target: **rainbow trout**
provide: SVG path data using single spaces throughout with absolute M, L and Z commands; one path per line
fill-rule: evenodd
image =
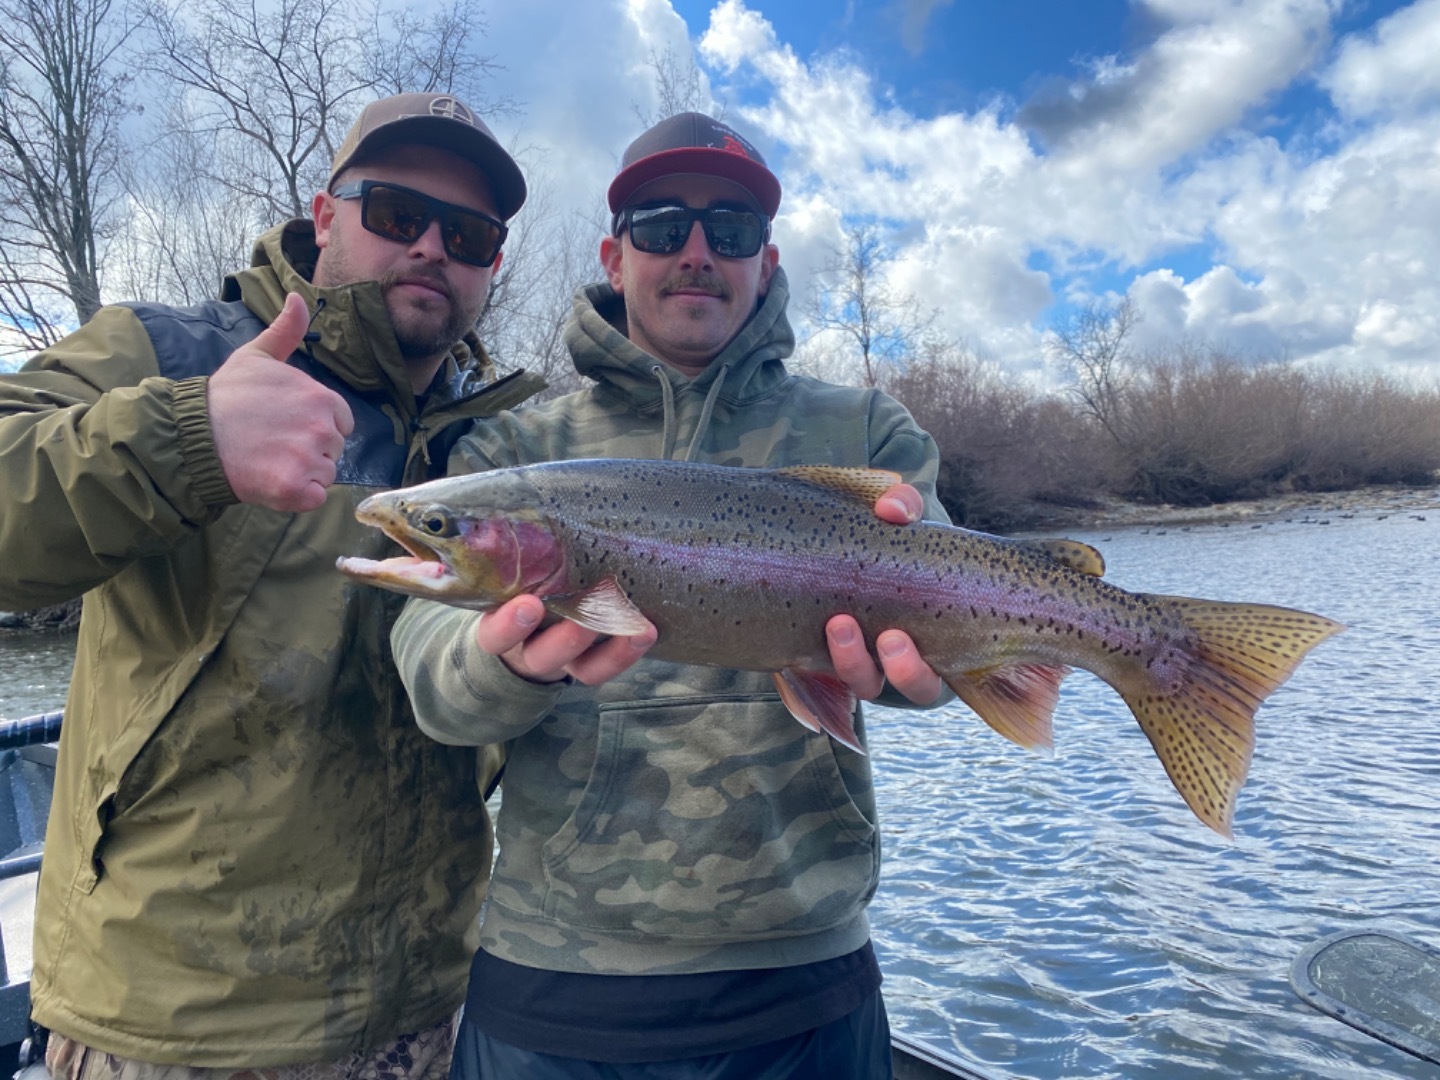
M 823 626 L 835 613 L 853 614 L 871 644 L 885 628 L 902 628 L 961 700 L 1000 733 L 1027 748 L 1049 747 L 1061 680 L 1075 666 L 1093 672 L 1123 696 L 1181 796 L 1202 821 L 1227 837 L 1254 743 L 1253 714 L 1314 646 L 1343 628 L 1328 618 L 1282 607 L 1126 592 L 1100 579 L 1105 567 L 1099 551 L 1074 541 L 1017 541 L 932 523 L 892 526 L 873 516 L 873 503 L 899 476 L 878 470 L 813 467 L 761 470 L 661 461 L 596 459 L 547 463 L 454 477 L 368 497 L 357 509 L 359 520 L 380 527 L 412 554 L 382 561 L 341 557 L 337 566 L 349 576 L 384 588 L 485 612 L 524 592 L 540 596 L 551 613 L 606 634 L 632 634 L 650 620 L 660 632 L 650 658 L 773 673 L 781 698 L 799 721 L 860 750 L 852 724 L 854 698 L 831 668 Z

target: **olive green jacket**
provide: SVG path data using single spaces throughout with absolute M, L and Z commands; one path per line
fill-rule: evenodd
M 395 654 L 422 725 L 438 739 L 459 744 L 506 741 L 508 754 L 498 829 L 500 850 L 482 930 L 482 948 L 510 962 L 548 970 L 613 974 L 661 974 L 798 965 L 837 957 L 862 946 L 869 936 L 865 909 L 878 880 L 880 851 L 869 759 L 794 721 L 767 674 L 646 659 L 601 686 L 528 683 L 473 646 L 474 613 L 414 599 L 395 626 Z M 621 334 L 619 300 L 607 284 L 578 293 L 566 340 L 577 368 L 596 382 L 588 389 L 485 421 L 457 445 L 451 472 L 581 457 L 684 458 L 732 467 L 822 464 L 895 470 L 922 492 L 930 520 L 947 520 L 933 489 L 939 461 L 935 445 L 898 402 L 877 390 L 833 385 L 789 373 L 782 362 L 793 347 L 784 274 L 777 270 L 765 301 L 728 347 L 694 379 L 657 362 Z M 855 731 L 868 737 L 858 709 Z
M 140 1061 L 208 1067 L 256 1067 L 332 1059 L 441 1021 L 460 1004 L 491 855 L 491 829 L 480 792 L 496 761 L 440 746 L 419 733 L 390 658 L 388 635 L 401 598 L 351 582 L 335 569 L 336 556 L 392 554 L 383 535 L 356 522 L 353 508 L 368 493 L 431 477 L 470 421 L 515 404 L 539 387 L 527 374 L 495 382 L 493 366 L 473 336 L 457 346 L 421 406 L 411 390 L 378 285 L 313 288 L 313 227 L 297 220 L 260 238 L 252 268 L 226 279 L 222 299 L 185 310 L 137 304 L 104 308 L 87 325 L 0 381 L 0 607 L 22 610 L 85 595 L 75 668 L 68 698 L 36 908 L 32 996 L 37 1021 L 93 1047 Z M 289 361 L 345 396 L 357 420 L 323 507 L 306 514 L 286 514 L 235 502 L 215 452 L 205 407 L 208 375 L 277 315 L 288 292 L 300 292 L 314 313 L 310 343 Z

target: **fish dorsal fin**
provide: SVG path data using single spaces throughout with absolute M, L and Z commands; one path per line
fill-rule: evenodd
M 582 626 L 600 633 L 619 636 L 631 636 L 645 632 L 650 624 L 613 577 L 608 577 L 594 585 L 576 592 L 545 597 L 544 602 L 547 609 Z
M 812 731 L 824 731 L 844 745 L 861 754 L 866 753 L 853 726 L 855 698 L 849 686 L 833 674 L 792 668 L 773 673 L 773 679 L 782 700 L 795 719 Z
M 1106 568 L 1104 558 L 1101 552 L 1095 548 L 1082 542 L 1068 539 L 1037 539 L 1021 541 L 1022 546 L 1029 547 L 1048 556 L 1053 560 L 1075 571 L 1095 577 L 1103 577 Z
M 810 466 L 791 466 L 774 470 L 775 474 L 799 480 L 861 502 L 868 507 L 873 507 L 878 500 L 890 487 L 903 482 L 903 477 L 893 471 L 856 467 L 814 465 Z
M 1028 749 L 1048 752 L 1053 749 L 1052 715 L 1058 699 L 1061 682 L 1070 671 L 1065 666 L 1037 663 L 1011 663 L 944 677 L 947 683 L 960 699 L 983 720 L 1003 736 Z

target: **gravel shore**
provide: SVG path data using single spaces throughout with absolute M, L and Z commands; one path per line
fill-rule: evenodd
M 1066 522 L 1055 524 L 1055 528 L 1100 528 L 1186 524 L 1258 523 L 1290 520 L 1322 523 L 1330 519 L 1360 516 L 1379 518 L 1392 515 L 1424 515 L 1429 512 L 1440 513 L 1440 485 L 1421 487 L 1378 486 L 1330 493 L 1302 493 L 1192 507 L 1114 502 L 1097 509 L 1076 510 Z

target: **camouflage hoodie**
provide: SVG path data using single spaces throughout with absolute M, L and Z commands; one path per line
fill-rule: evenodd
M 843 955 L 869 937 L 865 909 L 879 876 L 879 848 L 869 760 L 801 727 L 780 703 L 769 675 L 646 660 L 601 687 L 526 682 L 471 645 L 475 614 L 419 600 L 409 602 L 391 639 L 422 728 L 451 744 L 506 741 L 508 754 L 497 832 L 500 850 L 481 934 L 484 949 L 510 962 L 561 971 L 658 974 L 802 964 Z M 576 367 L 596 385 L 551 402 L 496 417 L 462 440 L 451 460 L 451 472 L 586 456 L 671 457 L 737 466 L 821 463 L 894 469 L 925 494 L 928 518 L 946 519 L 934 497 L 936 448 L 896 401 L 875 390 L 838 387 L 787 373 L 782 361 L 793 349 L 784 274 L 777 271 L 766 299 L 734 341 L 698 376 L 690 379 L 633 346 L 619 330 L 624 310 L 608 284 L 580 290 L 566 337 Z
M 488 867 L 490 836 L 475 755 L 451 752 L 419 734 L 390 660 L 387 634 L 400 603 L 335 571 L 338 554 L 390 554 L 388 541 L 354 519 L 354 505 L 369 492 L 427 478 L 471 419 L 515 405 L 539 386 L 529 375 L 499 381 L 475 338 L 457 344 L 423 406 L 412 392 L 379 287 L 373 282 L 319 290 L 308 281 L 316 254 L 311 223 L 295 221 L 260 238 L 252 268 L 226 279 L 224 299 L 185 309 L 143 305 L 113 306 L 0 382 L 0 605 L 20 610 L 85 595 L 36 904 L 33 1007 L 41 1023 L 103 1051 L 151 1063 L 240 1068 L 330 1060 L 439 1022 L 461 1004 Z M 323 507 L 302 515 L 237 504 L 215 453 L 205 405 L 208 375 L 277 315 L 288 292 L 300 292 L 314 313 L 311 344 L 289 360 L 347 398 L 356 422 Z

